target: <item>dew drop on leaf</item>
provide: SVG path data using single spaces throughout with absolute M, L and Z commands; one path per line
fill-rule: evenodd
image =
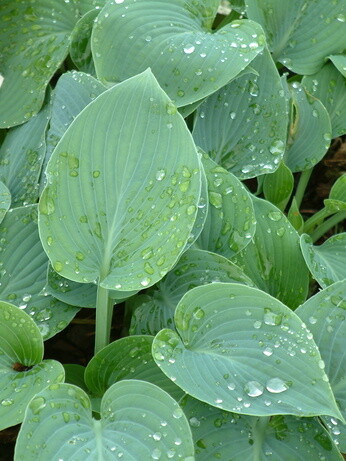
M 289 386 L 286 382 L 281 379 L 277 377 L 276 378 L 272 378 L 268 380 L 266 384 L 266 388 L 269 392 L 274 393 L 280 393 L 286 391 L 289 387 Z

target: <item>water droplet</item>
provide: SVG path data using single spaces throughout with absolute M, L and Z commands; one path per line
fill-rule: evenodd
M 176 114 L 177 112 L 177 108 L 172 102 L 168 102 L 166 106 L 166 110 L 167 114 L 172 115 Z
M 32 400 L 29 406 L 29 407 L 35 416 L 37 414 L 46 406 L 46 400 L 44 397 L 38 396 Z
M 151 458 L 155 460 L 159 460 L 161 458 L 161 454 L 162 454 L 160 449 L 156 448 L 152 451 Z
M 273 350 L 269 347 L 267 347 L 263 350 L 263 354 L 267 356 L 271 356 L 273 354 Z
M 221 208 L 222 206 L 222 198 L 221 194 L 216 192 L 210 191 L 209 194 L 209 200 L 210 204 L 214 206 L 216 208 Z
M 76 259 L 80 261 L 84 260 L 85 259 L 85 255 L 81 252 L 76 252 Z
M 64 267 L 62 262 L 58 261 L 56 261 L 53 265 L 54 270 L 57 272 L 61 272 L 63 270 L 63 266 Z
M 178 90 L 177 94 L 179 97 L 183 97 L 185 94 L 186 93 L 182 90 Z
M 183 415 L 183 410 L 180 408 L 176 408 L 173 412 L 172 416 L 176 419 L 180 419 Z
M 150 278 L 146 277 L 139 283 L 144 287 L 146 287 L 150 284 L 151 280 Z
M 279 155 L 283 154 L 285 146 L 283 141 L 279 140 L 275 140 L 271 145 L 269 150 L 272 155 Z
M 1 405 L 7 407 L 7 406 L 11 406 L 14 402 L 14 400 L 12 399 L 4 399 L 1 401 Z
M 255 381 L 250 381 L 245 385 L 244 390 L 248 396 L 253 397 L 257 397 L 263 394 L 264 388 L 259 382 Z
M 346 18 L 344 14 L 340 13 L 341 14 L 338 14 L 336 18 L 337 20 L 337 21 L 341 22 L 345 22 L 346 20 Z
M 193 427 L 199 427 L 201 423 L 200 420 L 199 420 L 195 417 L 191 417 L 189 420 L 189 422 L 192 428 Z
M 268 218 L 273 221 L 278 221 L 282 218 L 283 214 L 281 212 L 277 211 L 273 211 L 268 214 Z
M 290 388 L 289 387 L 288 383 L 279 378 L 272 378 L 268 380 L 266 384 L 266 388 L 269 392 L 274 393 L 280 393 L 285 391 Z
M 205 314 L 204 310 L 199 307 L 196 307 L 193 312 L 193 317 L 197 320 L 198 320 L 202 319 L 205 315 Z
M 190 44 L 189 44 L 185 46 L 184 49 L 184 53 L 186 54 L 190 54 L 194 52 L 195 48 L 195 46 Z
M 165 178 L 166 173 L 164 169 L 161 169 L 157 171 L 155 176 L 156 178 L 156 180 L 161 181 Z

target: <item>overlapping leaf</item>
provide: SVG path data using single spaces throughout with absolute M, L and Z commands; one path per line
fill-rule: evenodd
M 2 26 L 0 36 L 0 44 L 2 52 L 0 65 L 3 81 L 0 90 L 1 97 L 0 110 L 0 127 L 8 127 L 20 124 L 26 121 L 40 110 L 43 102 L 47 84 L 67 55 L 70 37 L 71 33 L 78 18 L 78 11 L 75 2 L 62 2 L 58 0 L 38 0 L 33 3 L 5 0 L 1 3 L 0 16 Z
M 228 461 L 231 452 L 233 460 L 267 459 L 275 456 L 279 459 L 287 461 L 292 459 L 302 461 L 313 459 L 327 459 L 333 461 L 342 461 L 340 455 L 335 445 L 332 441 L 325 428 L 314 418 L 299 418 L 292 416 L 275 416 L 270 419 L 240 415 L 224 411 L 187 396 L 181 403 L 185 413 L 189 421 L 195 445 L 195 453 L 196 461 L 208 461 L 212 459 L 218 459 L 222 461 Z
M 41 334 L 34 322 L 27 314 L 11 304 L 0 301 L 0 315 L 1 319 L 0 326 L 0 430 L 22 422 L 26 406 L 33 396 L 51 383 L 64 381 L 64 371 L 61 364 L 53 360 L 43 360 L 43 342 Z
M 292 173 L 290 169 L 286 166 L 284 162 L 281 162 L 278 168 L 274 173 L 266 175 L 263 182 L 263 192 L 266 199 L 276 206 L 282 211 L 284 210 L 290 198 L 293 189 L 294 183 L 294 178 Z
M 346 327 L 345 313 L 346 307 L 346 285 L 344 280 L 333 284 L 318 293 L 312 297 L 296 310 L 297 315 L 306 323 L 314 338 L 325 364 L 325 370 L 327 374 L 337 402 L 340 410 L 344 418 L 346 417 L 346 384 L 345 380 L 346 372 L 346 347 L 345 349 Z M 339 448 L 342 452 L 346 452 L 346 426 L 333 418 L 324 417 L 325 422 L 329 426 L 333 439 L 337 441 Z
M 150 334 L 154 335 L 159 332 L 162 328 L 174 328 L 173 318 L 175 309 L 182 296 L 189 290 L 197 286 L 217 282 L 234 282 L 243 283 L 251 286 L 252 282 L 244 273 L 241 269 L 222 256 L 206 251 L 195 249 L 190 249 L 182 255 L 177 265 L 156 286 L 152 291 L 147 294 L 129 301 L 127 305 L 132 307 L 134 311 L 131 321 L 130 334 Z
M 42 242 L 55 270 L 71 280 L 82 282 L 94 282 L 98 280 L 104 288 L 129 291 L 142 289 L 155 283 L 167 273 L 176 261 L 183 250 L 195 221 L 201 186 L 199 161 L 195 146 L 183 120 L 176 108 L 158 85 L 150 70 L 112 88 L 101 95 L 80 114 L 71 125 L 56 148 L 47 167 L 48 183 L 41 197 L 39 224 Z
M 210 0 L 202 2 L 174 0 L 128 0 L 124 1 L 108 2 L 99 15 L 92 34 L 92 51 L 98 78 L 106 82 L 117 82 L 122 81 L 150 67 L 159 83 L 178 107 L 193 103 L 213 93 L 239 74 L 257 55 L 263 48 L 264 43 L 263 32 L 260 26 L 252 21 L 244 20 L 236 21 L 215 32 L 211 28 L 219 4 L 219 0 Z
M 258 416 L 281 414 L 291 414 L 301 416 L 309 416 L 327 414 L 333 417 L 341 417 L 328 381 L 322 366 L 322 359 L 309 331 L 297 315 L 275 298 L 257 289 L 239 284 L 217 283 L 191 289 L 179 302 L 174 317 L 176 332 L 168 329 L 161 330 L 156 336 L 153 343 L 153 355 L 155 360 L 168 377 L 189 394 L 209 404 L 232 412 Z
M 205 100 L 199 107 L 197 111 L 198 116 L 194 127 L 193 134 L 196 144 L 209 154 L 215 161 L 240 178 L 248 178 L 274 171 L 277 167 L 284 153 L 288 120 L 287 107 L 284 90 L 277 69 L 267 49 L 250 63 L 256 74 L 246 74 L 234 80 Z
M 0 179 L 6 184 L 12 195 L 11 208 L 23 205 L 37 202 L 39 195 L 39 187 L 38 183 L 41 172 L 42 165 L 44 161 L 46 145 L 45 138 L 48 121 L 50 114 L 50 108 L 47 104 L 36 116 L 31 118 L 27 123 L 9 130 L 0 148 Z
M 313 245 L 310 237 L 306 234 L 302 235 L 300 241 L 302 252 L 306 263 L 315 280 L 319 283 L 322 288 L 325 288 L 335 282 L 346 279 L 346 233 L 335 234 L 322 244 L 320 245 Z
M 320 0 L 316 2 L 301 0 L 293 0 L 289 2 L 285 0 L 246 0 L 247 16 L 260 23 L 265 30 L 273 56 L 275 61 L 279 61 L 295 73 L 304 74 L 312 74 L 318 71 L 325 63 L 325 58 L 332 54 L 340 53 L 345 49 L 346 15 L 346 0 L 333 1 L 327 0 Z
M 329 58 L 333 63 L 339 71 L 345 78 L 346 76 L 346 55 L 344 54 L 340 55 L 335 55 L 329 56 Z
M 346 133 L 346 79 L 336 68 L 332 63 L 327 63 L 317 73 L 303 78 L 302 83 L 309 93 L 321 100 L 321 101 L 326 108 L 330 116 L 332 128 L 332 137 L 334 138 Z
M 207 217 L 202 231 L 196 245 L 205 250 L 218 253 L 229 258 L 244 248 L 249 243 L 255 232 L 255 219 L 252 201 L 248 192 L 241 182 L 232 174 L 228 172 L 218 165 L 205 154 L 202 158 L 202 160 L 208 183 L 208 189 L 209 207 Z
M 0 290 L 0 300 L 9 301 L 32 316 L 45 340 L 54 335 L 66 327 L 78 311 L 78 309 L 65 304 L 50 296 L 41 294 L 46 282 L 46 275 L 48 260 L 41 243 L 38 232 L 37 221 L 37 205 L 33 205 L 25 207 L 19 207 L 8 212 L 0 226 L 1 251 L 0 264 L 1 283 Z
M 152 459 L 193 461 L 193 443 L 190 429 L 182 410 L 173 398 L 156 386 L 147 382 L 135 380 L 124 380 L 113 385 L 104 395 L 101 405 L 101 421 L 92 418 L 90 401 L 86 393 L 78 387 L 68 384 L 52 385 L 35 396 L 29 404 L 24 421 L 19 434 L 14 457 L 15 461 L 19 461 L 24 458 L 28 461 L 45 461 L 49 459 L 72 459 L 76 461 L 92 461 L 99 459 L 110 461 L 122 457 L 127 460 Z
M 169 379 L 165 375 L 156 364 L 152 356 L 151 352 L 153 336 L 142 336 L 130 336 L 122 338 L 108 345 L 94 356 L 86 367 L 85 374 L 85 383 L 93 394 L 101 397 L 108 388 L 116 382 L 126 379 L 138 379 L 152 383 L 164 390 L 178 401 L 185 393 Z
M 253 197 L 256 222 L 256 232 L 253 239 L 245 249 L 232 258 L 232 261 L 239 265 L 258 287 L 276 297 L 293 309 L 306 300 L 309 281 L 309 272 L 302 255 L 299 244 L 299 236 L 284 214 L 273 205 L 266 201 Z
M 288 136 L 287 149 L 285 153 L 285 162 L 292 172 L 303 171 L 311 168 L 317 164 L 323 157 L 329 148 L 332 130 L 330 118 L 326 109 L 320 101 L 306 92 L 300 83 L 294 82 L 290 87 L 292 97 L 291 106 L 291 117 Z

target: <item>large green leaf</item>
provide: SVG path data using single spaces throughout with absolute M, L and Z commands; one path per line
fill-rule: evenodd
M 120 339 L 110 344 L 104 348 L 93 357 L 86 368 L 84 378 L 86 384 L 93 394 L 101 397 L 108 388 L 113 384 L 118 381 L 126 379 L 138 379 L 152 383 L 164 390 L 178 401 L 185 393 L 169 379 L 165 375 L 156 364 L 152 356 L 151 352 L 153 336 L 142 336 L 128 336 Z
M 294 82 L 290 87 L 292 99 L 291 102 L 291 117 L 288 136 L 287 148 L 285 154 L 285 162 L 292 172 L 302 171 L 313 167 L 321 160 L 329 148 L 332 128 L 330 118 L 326 109 L 320 101 L 306 92 L 300 83 Z
M 48 184 L 41 196 L 39 210 L 39 223 L 41 239 L 55 271 L 72 280 L 83 282 L 98 282 L 105 288 L 129 291 L 136 290 L 152 285 L 160 279 L 171 269 L 183 250 L 195 221 L 201 188 L 200 165 L 195 146 L 183 119 L 167 96 L 160 88 L 149 70 L 106 91 L 84 109 L 67 130 L 54 152 L 47 168 Z
M 23 123 L 39 111 L 43 102 L 47 84 L 67 55 L 70 36 L 78 17 L 78 10 L 75 2 L 61 2 L 61 0 L 37 0 L 31 3 L 8 0 L 3 0 L 0 9 L 0 20 L 2 24 L 0 35 L 0 46 L 1 50 L 0 65 L 3 80 L 0 90 L 0 127 L 9 127 Z
M 344 418 L 346 418 L 346 383 L 345 379 L 346 373 L 346 322 L 345 318 L 346 300 L 346 287 L 345 280 L 334 283 L 327 288 L 321 291 L 312 297 L 296 310 L 297 315 L 305 322 L 313 335 L 322 357 L 325 363 L 325 370 L 328 376 L 333 391 L 340 410 Z M 341 451 L 346 453 L 346 426 L 333 418 L 329 418 L 325 417 L 324 419 L 331 431 L 333 437 L 339 445 Z
M 191 289 L 179 302 L 174 317 L 176 332 L 168 329 L 161 330 L 156 336 L 153 343 L 153 356 L 157 363 L 168 377 L 189 394 L 200 400 L 228 411 L 257 416 L 281 414 L 291 414 L 301 416 L 311 416 L 325 414 L 335 417 L 341 417 L 326 375 L 322 367 L 323 363 L 317 347 L 313 340 L 312 335 L 297 315 L 275 298 L 257 289 L 240 284 L 226 283 L 215 283 Z
M 334 138 L 346 133 L 346 79 L 336 68 L 333 64 L 329 62 L 323 66 L 321 70 L 314 74 L 303 78 L 302 83 L 308 92 L 317 98 L 321 100 L 323 104 L 326 108 L 330 116 L 332 127 L 332 137 Z
M 0 181 L 0 225 L 3 220 L 6 214 L 10 207 L 11 201 L 11 196 L 10 192 L 4 183 Z
M 0 148 L 0 178 L 7 186 L 11 192 L 12 198 L 11 208 L 23 205 L 37 202 L 39 195 L 39 188 L 38 183 L 45 154 L 46 146 L 45 138 L 48 121 L 50 114 L 50 108 L 47 104 L 38 114 L 30 119 L 27 123 L 9 130 Z
M 163 461 L 174 460 L 194 461 L 194 451 L 190 428 L 185 416 L 176 401 L 165 392 L 151 383 L 135 380 L 124 380 L 113 385 L 104 395 L 101 405 L 101 420 L 92 419 L 90 400 L 84 390 L 69 384 L 56 384 L 37 394 L 30 402 L 17 440 L 14 461 L 42 461 L 62 459 L 77 461 L 93 461 L 97 460 L 110 461 L 120 458 L 129 461 L 159 459 Z
M 195 453 L 196 461 L 208 461 L 215 459 L 226 461 L 258 460 L 263 461 L 270 459 L 284 461 L 328 460 L 333 461 L 342 461 L 341 456 L 324 427 L 315 418 L 300 418 L 292 416 L 282 415 L 272 417 L 269 422 L 268 418 L 239 415 L 213 407 L 188 396 L 180 403 L 189 421 L 195 445 Z
M 282 212 L 269 202 L 253 197 L 256 222 L 256 232 L 254 238 L 246 247 L 231 260 L 241 267 L 245 273 L 250 277 L 257 287 L 269 293 L 293 309 L 306 300 L 309 281 L 309 272 L 302 256 L 299 244 L 299 235 Z
M 274 59 L 279 61 L 294 72 L 301 74 L 312 74 L 318 71 L 325 62 L 325 58 L 332 54 L 341 53 L 345 48 L 346 0 L 321 0 L 317 1 L 295 0 L 288 1 L 284 0 L 246 0 L 247 12 L 248 17 L 260 23 L 265 30 Z
M 11 304 L 0 301 L 0 315 L 1 319 L 0 326 L 0 430 L 22 422 L 26 406 L 33 396 L 51 383 L 63 381 L 64 377 L 64 370 L 61 364 L 53 360 L 43 360 L 43 342 L 41 334 L 34 322 L 27 314 Z
M 146 295 L 142 295 L 140 299 L 134 298 L 128 302 L 127 306 L 133 306 L 135 309 L 131 321 L 130 334 L 150 334 L 154 335 L 159 332 L 162 328 L 174 328 L 173 318 L 175 309 L 182 296 L 189 290 L 197 286 L 217 282 L 237 282 L 252 285 L 251 281 L 244 273 L 241 269 L 222 256 L 206 251 L 195 249 L 190 249 L 182 255 L 177 265 Z
M 31 205 L 24 207 L 19 207 L 8 212 L 0 226 L 0 271 L 1 276 L 0 295 L 0 300 L 9 301 L 31 315 L 40 330 L 43 337 L 47 339 L 65 328 L 79 310 L 63 303 L 50 296 L 41 294 L 46 282 L 46 275 L 48 260 L 41 243 L 38 232 L 37 221 L 37 205 Z
M 257 55 L 263 49 L 264 41 L 263 31 L 259 25 L 251 21 L 245 20 L 236 21 L 215 32 L 211 28 L 219 2 L 218 0 L 207 0 L 203 2 L 196 2 L 192 0 L 128 0 L 124 2 L 108 2 L 99 15 L 92 34 L 92 49 L 97 76 L 104 82 L 120 82 L 150 67 L 160 84 L 177 106 L 184 106 L 200 100 L 214 92 L 239 74 Z
M 255 59 L 251 64 L 257 74 L 246 74 L 234 80 L 205 100 L 199 107 L 197 111 L 197 119 L 194 127 L 193 134 L 196 144 L 209 154 L 215 161 L 240 178 L 248 178 L 274 171 L 277 167 L 284 153 L 288 120 L 287 109 L 287 103 L 279 74 L 267 49 Z
M 219 166 L 205 154 L 202 158 L 202 160 L 208 183 L 208 190 L 209 206 L 207 218 L 202 232 L 196 244 L 200 248 L 221 254 L 228 258 L 234 255 L 245 247 L 249 243 L 255 232 L 255 219 L 252 201 L 250 196 L 243 184 L 231 173 Z
M 331 237 L 321 245 L 313 245 L 310 236 L 303 234 L 300 240 L 302 251 L 305 261 L 312 275 L 322 288 L 325 288 L 335 282 L 346 279 L 346 233 L 339 234 L 336 234 Z

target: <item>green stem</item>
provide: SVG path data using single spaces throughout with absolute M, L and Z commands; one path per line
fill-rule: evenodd
M 109 344 L 110 338 L 111 323 L 112 319 L 113 309 L 113 301 L 109 297 L 109 290 L 98 285 L 97 293 L 96 308 L 96 320 L 95 343 L 95 354 L 103 348 Z
M 313 169 L 314 168 L 312 168 L 302 172 L 299 179 L 295 195 L 295 198 L 298 209 L 300 208 L 306 188 L 311 176 Z
M 261 452 L 262 454 L 263 443 L 265 436 L 265 432 L 267 427 L 270 420 L 270 416 L 266 416 L 268 417 L 258 417 L 253 425 L 253 438 L 254 442 L 253 449 L 253 461 L 259 461 L 262 459 Z
M 312 216 L 305 222 L 303 232 L 308 234 L 312 232 L 315 227 L 319 225 L 328 217 L 332 214 L 334 214 L 334 212 L 328 211 L 327 208 L 323 208 L 317 212 Z
M 315 242 L 321 238 L 326 232 L 332 228 L 337 224 L 343 220 L 346 219 L 346 210 L 338 212 L 325 221 L 313 232 L 311 234 L 312 241 Z

